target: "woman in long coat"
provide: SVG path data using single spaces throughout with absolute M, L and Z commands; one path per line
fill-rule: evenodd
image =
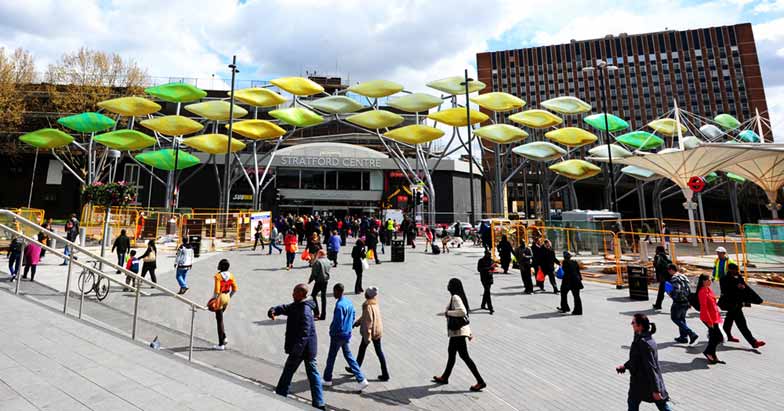
M 653 402 L 660 411 L 671 411 L 668 394 L 666 390 L 658 360 L 657 345 L 652 336 L 656 331 L 656 326 L 642 313 L 635 314 L 631 323 L 634 331 L 634 339 L 630 347 L 629 360 L 625 363 L 616 367 L 616 371 L 620 374 L 626 373 L 627 369 L 630 373 L 630 385 L 627 402 L 629 411 L 638 411 L 641 402 Z

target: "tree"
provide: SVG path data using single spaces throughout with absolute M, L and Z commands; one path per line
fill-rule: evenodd
M 20 127 L 24 122 L 25 111 L 28 104 L 26 97 L 26 87 L 33 82 L 35 75 L 35 65 L 31 54 L 27 51 L 20 48 L 8 53 L 4 48 L 0 48 L 0 137 L 0 153 L 13 153 L 16 139 L 12 138 L 20 131 Z

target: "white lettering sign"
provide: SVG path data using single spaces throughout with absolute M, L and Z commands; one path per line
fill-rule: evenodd
M 279 166 L 314 168 L 348 168 L 371 169 L 380 169 L 382 166 L 380 159 L 364 158 L 319 157 L 297 156 L 278 156 Z

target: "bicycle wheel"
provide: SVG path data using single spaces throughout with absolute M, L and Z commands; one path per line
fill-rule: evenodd
M 99 301 L 103 301 L 108 295 L 110 290 L 110 281 L 104 277 L 100 277 L 97 281 L 95 285 L 94 289 L 96 296 Z
M 80 275 L 78 279 L 77 285 L 80 291 L 80 292 L 89 293 L 95 286 L 95 274 L 88 270 L 84 270 Z

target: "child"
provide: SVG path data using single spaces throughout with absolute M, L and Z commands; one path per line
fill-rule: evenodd
M 136 250 L 130 250 L 130 256 L 127 261 L 125 268 L 133 273 L 138 274 L 139 268 L 139 261 L 136 257 Z M 136 281 L 130 276 L 126 276 L 125 283 L 126 285 L 130 285 L 136 289 Z M 125 287 L 122 291 L 129 291 L 129 288 Z

